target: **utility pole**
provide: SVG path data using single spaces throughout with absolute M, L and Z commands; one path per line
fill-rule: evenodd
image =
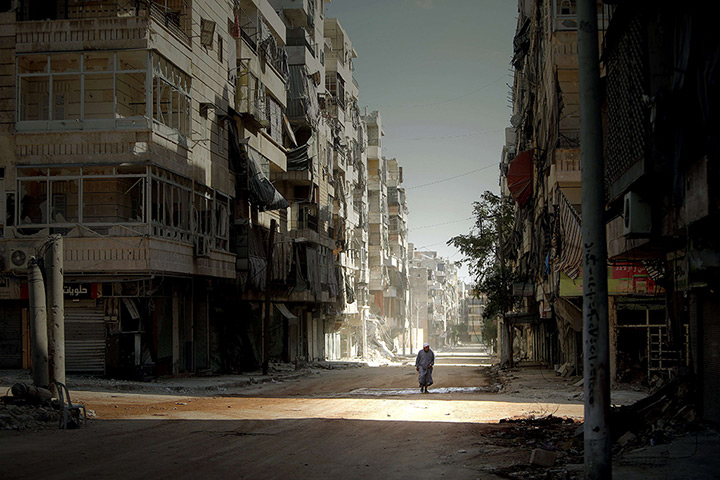
M 263 311 L 263 323 L 262 327 L 263 347 L 262 351 L 263 355 L 262 371 L 263 375 L 268 375 L 269 371 L 270 327 L 272 315 L 272 306 L 270 298 L 270 290 L 272 278 L 272 262 L 275 232 L 277 225 L 276 219 L 271 220 L 268 242 L 265 293 L 265 303 Z
M 48 248 L 45 254 L 47 289 L 47 320 L 49 355 L 49 379 L 52 393 L 57 396 L 57 389 L 52 382 L 66 383 L 65 372 L 64 299 L 63 248 L 63 239 L 61 235 L 53 235 L 49 241 Z
M 577 4 L 579 85 L 582 200 L 583 282 L 584 398 L 584 458 L 585 478 L 589 480 L 612 479 L 612 458 L 609 425 L 610 401 L 608 302 L 607 281 L 607 256 L 604 211 L 603 170 L 603 151 L 601 111 L 599 57 L 597 21 L 597 0 L 579 0 Z
M 32 368 L 33 382 L 36 387 L 47 387 L 49 383 L 48 356 L 48 337 L 46 301 L 44 284 L 42 274 L 35 257 L 32 257 L 28 262 L 29 302 L 31 321 L 32 355 Z

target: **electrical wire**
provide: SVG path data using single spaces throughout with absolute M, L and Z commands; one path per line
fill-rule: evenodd
M 496 163 L 492 163 L 494 164 L 487 165 L 483 167 L 460 174 L 454 176 L 420 185 L 405 187 L 405 190 L 409 190 L 434 185 L 456 179 L 465 176 L 493 167 L 497 167 L 499 165 Z
M 467 217 L 465 218 L 447 222 L 440 223 L 418 227 L 408 229 L 408 231 L 411 231 L 421 229 L 429 228 L 446 225 L 450 224 L 457 223 L 475 218 L 476 217 L 470 216 L 472 217 Z

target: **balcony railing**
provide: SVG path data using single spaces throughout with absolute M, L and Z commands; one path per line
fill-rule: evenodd
M 96 20 L 115 19 L 152 19 L 164 27 L 186 45 L 190 46 L 191 21 L 189 8 L 183 0 L 109 0 L 104 2 L 86 1 L 73 1 L 65 7 L 55 5 L 56 2 L 49 2 L 41 7 L 36 7 L 42 2 L 36 2 L 31 6 L 29 1 L 23 0 L 17 12 L 18 24 L 18 43 L 31 43 L 106 40 L 124 40 L 137 38 L 117 31 L 118 24 L 97 23 Z M 45 24 L 49 21 L 65 21 L 68 28 L 58 29 L 36 28 L 23 32 L 22 22 L 41 22 Z M 94 28 L 88 30 L 106 29 L 105 34 L 95 35 L 86 33 L 88 24 L 84 21 L 93 21 Z M 55 34 L 62 32 L 65 36 L 50 39 L 45 38 L 51 31 Z

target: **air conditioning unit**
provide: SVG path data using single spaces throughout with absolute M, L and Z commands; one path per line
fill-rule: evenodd
M 196 240 L 194 247 L 194 255 L 197 257 L 210 257 L 210 249 L 209 240 L 205 237 L 199 235 Z
M 624 198 L 623 217 L 623 235 L 627 237 L 646 237 L 650 236 L 652 228 L 652 216 L 651 205 L 647 202 L 640 195 L 635 192 L 627 192 Z
M 28 263 L 33 254 L 29 248 L 15 247 L 11 247 L 6 252 L 4 264 L 5 270 L 26 274 L 27 273 Z

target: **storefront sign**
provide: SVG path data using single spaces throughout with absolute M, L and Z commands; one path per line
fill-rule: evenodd
M 665 291 L 652 280 L 644 267 L 640 264 L 627 264 L 629 265 L 613 266 L 608 267 L 608 295 L 657 295 Z M 563 272 L 560 273 L 560 296 L 582 296 L 583 279 L 581 270 L 579 276 L 574 280 L 570 278 Z

